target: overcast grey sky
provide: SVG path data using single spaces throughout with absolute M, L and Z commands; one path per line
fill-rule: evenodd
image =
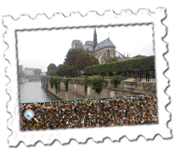
M 58 65 L 63 63 L 66 55 L 68 51 L 71 47 L 72 40 L 80 40 L 84 43 L 88 40 L 93 40 L 94 28 L 81 28 L 79 29 L 71 29 L 46 31 L 30 31 L 18 32 L 18 51 L 19 65 L 23 65 L 23 68 L 40 68 L 43 72 L 47 71 L 47 66 L 51 63 L 53 63 L 58 66 Z M 152 26 L 150 25 L 144 25 L 142 26 L 138 26 L 118 27 L 96 28 L 97 35 L 97 39 L 98 43 L 104 40 L 109 37 L 113 43 L 116 47 L 116 50 L 126 55 L 128 53 L 131 57 L 135 56 L 139 54 L 144 55 L 154 55 L 153 51 L 153 47 Z

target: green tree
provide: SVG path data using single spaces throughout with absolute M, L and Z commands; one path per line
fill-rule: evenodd
M 101 93 L 100 92 L 102 89 L 102 84 L 103 78 L 102 77 L 98 77 L 93 79 L 92 80 L 92 89 L 96 91 L 97 93 Z
M 94 65 L 94 63 L 91 57 L 88 53 L 83 52 L 83 53 L 80 54 L 77 59 L 76 64 L 78 70 L 82 70 L 85 68 L 83 67 L 92 66 Z
M 154 71 L 155 69 L 155 57 L 153 56 L 148 56 L 150 57 L 145 57 L 129 59 L 130 60 L 119 61 L 108 63 L 97 65 L 85 67 L 84 72 L 86 74 L 96 74 L 107 73 L 114 72 L 118 74 L 120 74 L 126 72 L 134 72 L 137 67 L 140 71 Z
M 35 75 L 40 75 L 41 73 L 41 69 L 37 69 L 39 68 L 33 70 L 33 71 Z
M 79 55 L 80 54 L 85 51 L 82 50 L 84 49 L 70 49 L 67 54 L 65 60 L 64 64 L 66 64 L 70 66 L 76 66 L 76 62 Z
M 56 67 L 57 68 L 55 64 L 53 63 L 49 64 L 49 66 L 47 68 L 48 72 L 50 70 L 56 71 Z
M 62 65 L 64 64 L 60 65 L 59 65 L 57 69 L 56 74 L 57 75 L 61 77 L 65 76 L 74 77 L 77 75 L 77 68 L 74 66 L 70 66 L 66 64 Z
M 117 61 L 117 58 L 115 57 L 108 59 L 106 63 L 109 63 Z
M 93 60 L 94 65 L 98 65 L 99 63 L 98 59 L 96 57 L 92 56 L 91 55 L 92 62 Z
M 56 75 L 55 71 L 51 70 L 48 70 L 46 74 L 50 76 L 52 76 Z
M 77 66 L 71 66 L 70 69 L 69 73 L 70 73 L 69 77 L 73 77 L 77 76 L 78 72 L 77 68 L 75 67 Z
M 115 88 L 117 88 L 117 86 L 120 82 L 124 80 L 124 77 L 122 76 L 114 76 L 112 79 L 112 81 L 114 85 Z

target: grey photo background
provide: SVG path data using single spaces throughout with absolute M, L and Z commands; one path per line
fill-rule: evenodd
M 119 141 L 111 141 L 110 138 L 106 138 L 102 141 L 97 143 L 92 140 L 93 139 L 89 139 L 84 143 L 79 143 L 75 140 L 70 140 L 69 144 L 62 144 L 57 140 L 52 143 L 53 144 L 45 145 L 40 141 L 37 142 L 33 145 L 29 146 L 25 146 L 25 142 L 21 142 L 16 146 L 8 146 L 8 142 L 7 138 L 12 134 L 11 130 L 7 127 L 6 123 L 8 120 L 8 113 L 6 113 L 6 109 L 7 103 L 7 96 L 2 95 L 0 98 L 1 99 L 0 106 L 0 122 L 3 122 L 0 128 L 0 149 L 3 150 L 174 150 L 173 146 L 174 138 L 172 137 L 168 138 L 164 138 L 159 135 L 155 135 L 155 137 L 151 140 L 146 141 L 146 140 L 143 136 L 139 136 L 135 141 L 128 140 L 126 136 L 122 137 Z M 168 51 L 164 55 L 164 57 L 167 61 L 168 65 L 168 69 L 163 74 L 169 79 L 168 86 L 165 91 L 166 94 L 170 96 L 170 102 L 167 106 L 167 111 L 169 111 L 171 115 L 170 119 L 167 124 L 170 129 L 173 137 L 173 121 L 174 117 L 173 112 L 173 100 L 174 96 L 173 92 L 174 88 L 173 77 L 173 64 L 174 56 L 173 52 L 174 46 L 173 35 L 174 37 L 173 30 L 173 26 L 171 25 L 174 18 L 173 17 L 174 10 L 172 5 L 150 5 L 146 7 L 151 12 L 153 12 L 155 8 L 161 7 L 165 8 L 166 17 L 162 21 L 163 24 L 167 26 L 167 33 L 163 38 L 166 43 L 168 43 L 167 47 Z M 1 14 L 4 16 L 11 16 L 15 19 L 17 19 L 19 15 L 28 15 L 32 18 L 41 11 L 36 11 L 41 5 L 32 5 L 34 9 L 33 8 L 34 13 L 26 12 L 26 5 L 9 5 L 6 7 L 2 7 Z M 52 12 L 52 5 L 44 5 L 45 10 L 43 13 L 48 17 L 52 15 L 52 13 L 59 13 L 60 10 L 57 7 L 56 12 Z M 133 10 L 143 9 L 145 5 L 128 5 L 128 9 Z M 3 22 L 0 22 L 0 38 L 3 38 L 6 30 L 3 26 Z M 114 10 L 115 13 L 120 13 L 123 9 L 123 5 L 115 5 Z M 86 14 L 88 9 L 85 9 L 86 5 L 78 5 L 79 9 L 78 12 L 82 12 Z M 98 10 L 99 6 L 89 9 L 91 10 L 95 10 L 102 14 L 105 11 Z M 66 15 L 67 10 L 66 5 L 62 5 L 62 12 Z M 1 86 L 7 85 L 7 78 L 4 78 Z M 102 5 L 102 10 L 109 10 L 110 6 L 106 9 L 106 5 Z M 4 77 L 4 75 L 0 76 Z M 19 10 L 20 7 L 20 12 Z

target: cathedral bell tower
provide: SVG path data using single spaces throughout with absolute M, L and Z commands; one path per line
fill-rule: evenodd
M 97 39 L 96 28 L 95 26 L 94 30 L 93 43 L 93 48 L 94 50 L 97 44 Z

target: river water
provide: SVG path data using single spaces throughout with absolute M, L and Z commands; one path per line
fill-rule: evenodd
M 37 81 L 35 82 L 30 82 L 19 84 L 20 92 L 20 103 L 38 102 L 48 102 L 58 100 L 60 99 L 56 97 L 42 87 L 41 82 L 42 81 Z

